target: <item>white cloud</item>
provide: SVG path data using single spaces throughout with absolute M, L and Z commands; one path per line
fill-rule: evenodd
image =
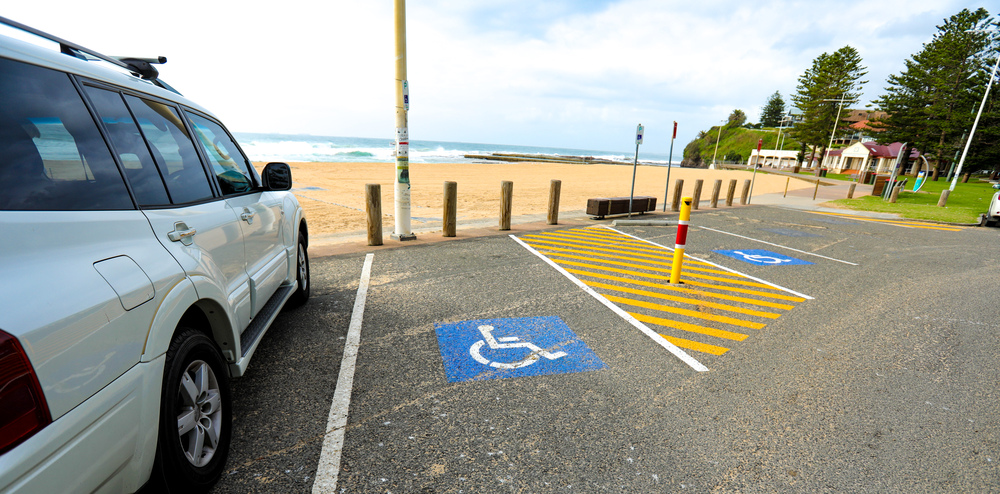
M 648 129 L 643 151 L 666 153 L 672 121 L 680 122 L 676 154 L 699 132 L 721 121 L 735 108 L 742 108 L 753 121 L 769 95 L 778 89 L 788 103 L 797 79 L 817 55 L 849 44 L 858 49 L 869 71 L 864 103 L 879 95 L 887 75 L 902 70 L 903 62 L 931 37 L 937 24 L 963 7 L 957 0 L 881 1 L 848 0 L 831 6 L 819 2 L 786 0 L 772 2 L 627 0 L 618 1 L 412 0 L 407 7 L 408 77 L 411 89 L 411 137 L 421 139 L 536 145 L 619 151 L 630 149 L 634 127 L 641 121 Z M 87 4 L 66 1 L 8 4 L 3 15 L 109 54 L 167 55 L 171 62 L 160 69 L 164 79 L 220 116 L 233 130 L 390 138 L 394 124 L 392 2 L 317 1 L 291 0 L 254 7 L 242 2 L 174 2 L 168 9 L 159 4 L 104 0 Z

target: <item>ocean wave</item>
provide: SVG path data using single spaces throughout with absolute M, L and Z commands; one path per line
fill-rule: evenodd
M 260 162 L 273 161 L 300 162 L 395 162 L 395 140 L 382 138 L 360 138 L 298 135 L 237 133 L 236 137 L 244 151 L 251 160 Z M 438 141 L 410 141 L 408 160 L 412 163 L 462 163 L 471 161 L 464 156 L 497 153 L 517 153 L 550 156 L 576 156 L 615 161 L 632 161 L 634 155 L 621 153 L 527 146 L 467 143 Z M 640 162 L 666 164 L 668 157 L 660 155 L 645 155 L 640 152 Z

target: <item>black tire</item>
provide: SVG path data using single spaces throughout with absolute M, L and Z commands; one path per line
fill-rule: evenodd
M 154 474 L 161 481 L 168 492 L 182 493 L 205 492 L 215 484 L 223 472 L 228 455 L 231 438 L 231 396 L 227 367 L 213 341 L 196 329 L 181 328 L 167 351 L 161 395 L 159 427 Z M 179 431 L 181 419 L 187 415 L 190 427 L 186 432 Z
M 311 284 L 309 260 L 307 248 L 307 240 L 305 234 L 300 232 L 297 245 L 296 258 L 296 273 L 297 287 L 295 292 L 288 301 L 288 305 L 292 307 L 304 305 L 310 297 Z

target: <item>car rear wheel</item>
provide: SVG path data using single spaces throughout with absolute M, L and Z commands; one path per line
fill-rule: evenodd
M 225 364 L 214 343 L 205 334 L 193 329 L 183 329 L 174 337 L 166 356 L 161 402 L 156 464 L 162 481 L 170 492 L 205 492 L 218 480 L 225 466 L 231 437 L 231 396 Z
M 309 261 L 307 247 L 307 241 L 304 233 L 300 233 L 298 238 L 296 260 L 296 278 L 298 286 L 295 292 L 289 301 L 291 306 L 299 306 L 304 304 L 309 300 L 311 286 Z

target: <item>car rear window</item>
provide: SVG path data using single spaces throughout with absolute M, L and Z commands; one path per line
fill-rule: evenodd
M 0 59 L 0 210 L 28 210 L 51 211 L 134 209 L 134 205 L 122 177 L 94 120 L 67 74 L 10 60 Z
M 99 115 L 131 185 L 136 198 L 141 206 L 156 206 L 169 205 L 170 201 L 163 180 L 143 139 L 138 126 L 132 117 L 119 92 L 90 86 L 84 86 L 93 106 Z
M 146 140 L 150 145 L 160 171 L 164 178 L 173 204 L 181 204 L 202 201 L 213 197 L 213 193 L 208 177 L 187 130 L 178 113 L 174 107 L 155 101 L 127 95 L 125 99 L 136 119 Z

